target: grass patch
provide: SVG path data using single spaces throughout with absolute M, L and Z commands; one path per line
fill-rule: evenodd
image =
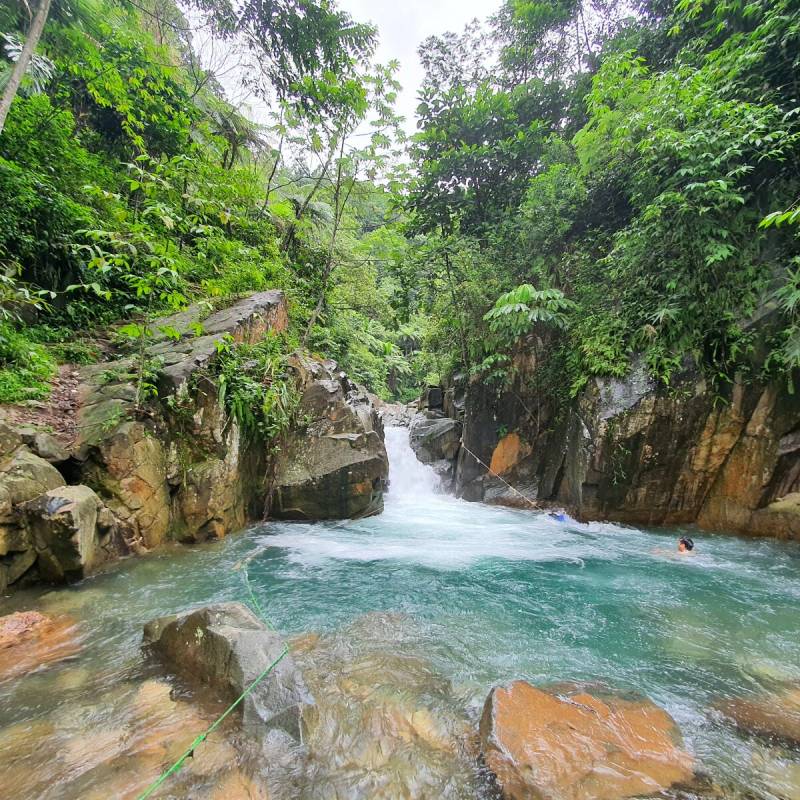
M 0 324 L 0 403 L 11 403 L 46 399 L 50 392 L 50 382 L 56 373 L 56 361 L 44 345 L 30 340 L 23 332 L 6 322 Z

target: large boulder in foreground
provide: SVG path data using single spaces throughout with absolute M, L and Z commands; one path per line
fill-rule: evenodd
M 286 644 L 279 634 L 270 630 L 245 606 L 239 603 L 223 603 L 201 608 L 178 615 L 156 619 L 145 626 L 144 640 L 170 670 L 187 680 L 210 686 L 225 702 L 233 702 L 280 656 Z M 280 729 L 299 740 L 303 710 L 314 703 L 290 654 L 286 655 L 241 703 L 243 726 L 250 731 Z
M 673 785 L 690 781 L 693 776 L 692 758 L 678 747 L 679 734 L 676 724 L 668 714 L 647 700 L 629 700 L 616 697 L 601 698 L 579 691 L 567 696 L 559 696 L 538 689 L 524 681 L 516 681 L 507 686 L 495 687 L 487 698 L 480 725 L 481 750 L 486 764 L 496 778 L 505 798 L 516 800 L 539 798 L 571 800 L 614 800 L 659 792 Z
M 382 424 L 367 392 L 338 370 L 335 362 L 317 360 L 297 353 L 290 362 L 300 394 L 300 416 L 307 421 L 306 429 L 291 434 L 277 465 L 271 511 L 272 517 L 305 520 L 341 519 L 367 516 L 383 510 L 383 491 L 388 475 L 388 460 L 383 440 Z

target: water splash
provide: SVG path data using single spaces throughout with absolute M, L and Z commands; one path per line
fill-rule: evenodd
M 440 480 L 432 468 L 421 463 L 416 457 L 409 443 L 409 429 L 401 427 L 387 427 L 385 431 L 385 440 L 390 466 L 389 478 L 390 484 L 387 499 L 388 503 L 406 502 L 410 501 L 418 502 L 423 498 L 431 497 L 440 491 Z
M 707 534 L 696 536 L 698 555 L 688 560 L 653 551 L 674 549 L 677 532 L 644 530 L 601 523 L 558 522 L 547 515 L 464 502 L 437 491 L 437 476 L 413 457 L 405 429 L 386 429 L 392 480 L 383 515 L 362 520 L 319 524 L 269 523 L 201 548 L 178 548 L 122 563 L 72 589 L 23 593 L 6 603 L 0 614 L 24 607 L 73 616 L 81 625 L 84 649 L 72 660 L 0 685 L 0 783 L 12 796 L 54 798 L 101 797 L 114 777 L 114 796 L 127 797 L 157 775 L 166 756 L 147 715 L 140 714 L 142 680 L 154 674 L 139 652 L 143 622 L 200 603 L 248 599 L 235 565 L 251 554 L 251 581 L 267 613 L 285 633 L 321 632 L 322 644 L 307 658 L 328 703 L 320 732 L 321 762 L 338 736 L 339 725 L 358 740 L 368 767 L 373 757 L 367 738 L 339 707 L 339 688 L 325 682 L 356 676 L 345 688 L 355 698 L 368 661 L 370 681 L 383 681 L 379 692 L 369 685 L 362 688 L 378 704 L 368 709 L 376 725 L 387 719 L 399 731 L 425 732 L 435 743 L 442 718 L 457 722 L 462 711 L 474 722 L 490 686 L 520 676 L 538 685 L 560 681 L 600 681 L 617 690 L 640 690 L 672 714 L 702 769 L 753 795 L 770 796 L 763 787 L 784 756 L 771 751 L 761 759 L 756 746 L 713 715 L 715 700 L 799 679 L 800 649 L 800 546 Z M 178 702 L 164 721 L 170 732 L 169 748 L 185 746 L 202 720 Z M 460 756 L 415 772 L 416 755 L 397 773 L 404 781 L 449 779 L 462 762 Z M 413 697 L 396 700 L 394 682 L 407 683 L 422 671 L 453 686 L 453 692 L 433 695 L 426 679 Z M 193 789 L 177 796 L 204 797 L 212 777 L 188 774 Z M 350 781 L 354 773 L 326 767 L 319 775 Z M 398 672 L 398 656 L 417 658 L 410 673 Z M 364 797 L 347 783 L 341 796 Z M 161 683 L 149 686 L 155 697 L 169 690 Z M 181 729 L 181 714 L 192 720 Z

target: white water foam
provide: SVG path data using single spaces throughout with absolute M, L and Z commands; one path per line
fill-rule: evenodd
M 418 460 L 409 443 L 409 429 L 402 427 L 386 427 L 385 432 L 385 442 L 390 465 L 389 474 L 389 489 L 387 493 L 387 502 L 413 499 L 417 500 L 421 497 L 428 497 L 441 491 L 440 480 L 432 468 L 423 464 Z

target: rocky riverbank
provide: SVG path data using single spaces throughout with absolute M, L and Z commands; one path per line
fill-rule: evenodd
M 800 396 L 784 385 L 740 377 L 726 390 L 715 389 L 702 377 L 689 371 L 669 387 L 657 386 L 637 361 L 626 378 L 594 379 L 567 408 L 556 409 L 551 399 L 536 392 L 532 359 L 520 358 L 513 384 L 503 390 L 475 380 L 459 380 L 447 389 L 429 388 L 411 425 L 411 441 L 419 458 L 447 477 L 454 492 L 463 499 L 525 507 L 555 505 L 566 507 L 575 517 L 649 525 L 695 524 L 704 529 L 794 539 L 800 537 Z
M 381 424 L 370 396 L 331 363 L 298 352 L 289 359 L 288 368 L 299 401 L 295 422 L 279 443 L 245 430 L 222 405 L 217 382 L 208 376 L 226 343 L 255 343 L 288 327 L 286 300 L 280 291 L 258 293 L 210 314 L 200 304 L 176 315 L 155 321 L 144 355 L 125 355 L 73 370 L 73 401 L 56 412 L 25 414 L 25 409 L 6 408 L 0 426 L 0 593 L 38 581 L 61 582 L 79 579 L 119 556 L 149 551 L 169 541 L 195 542 L 220 538 L 270 514 L 308 519 L 342 518 L 379 512 L 388 468 Z M 147 363 L 150 400 L 141 404 L 141 366 Z M 55 413 L 72 417 L 71 425 L 46 425 Z
M 18 725 L 0 729 L 0 753 L 11 755 L 8 765 L 32 759 L 34 748 L 57 749 L 64 730 L 71 747 L 52 753 L 65 770 L 76 770 L 65 797 L 79 796 L 82 773 L 92 785 L 121 798 L 135 798 L 178 757 L 191 739 L 204 730 L 272 664 L 276 664 L 224 724 L 196 748 L 195 756 L 170 781 L 168 791 L 179 796 L 233 800 L 272 800 L 369 797 L 450 798 L 501 796 L 507 800 L 547 797 L 581 800 L 622 800 L 633 797 L 715 800 L 739 796 L 698 773 L 694 758 L 685 750 L 675 719 L 644 696 L 617 692 L 601 683 L 534 685 L 521 679 L 493 687 L 481 708 L 473 706 L 414 644 L 420 634 L 413 619 L 397 613 L 374 613 L 359 617 L 336 632 L 282 638 L 241 603 L 222 603 L 151 621 L 144 628 L 145 673 L 136 681 L 127 680 L 97 700 L 114 710 L 110 717 L 119 727 L 81 728 L 69 693 L 94 679 L 79 667 L 63 670 L 57 679 L 66 697 L 32 728 Z M 81 652 L 79 628 L 28 611 L 0 618 L 0 682 L 13 678 L 12 655 L 24 655 L 28 671 L 67 662 Z M 797 688 L 793 684 L 764 697 L 719 699 L 716 706 L 729 723 L 771 745 L 770 753 L 797 746 Z M 5 785 L 23 793 L 38 787 L 35 772 L 4 771 Z M 776 796 L 794 799 L 796 786 L 789 772 L 773 777 Z

